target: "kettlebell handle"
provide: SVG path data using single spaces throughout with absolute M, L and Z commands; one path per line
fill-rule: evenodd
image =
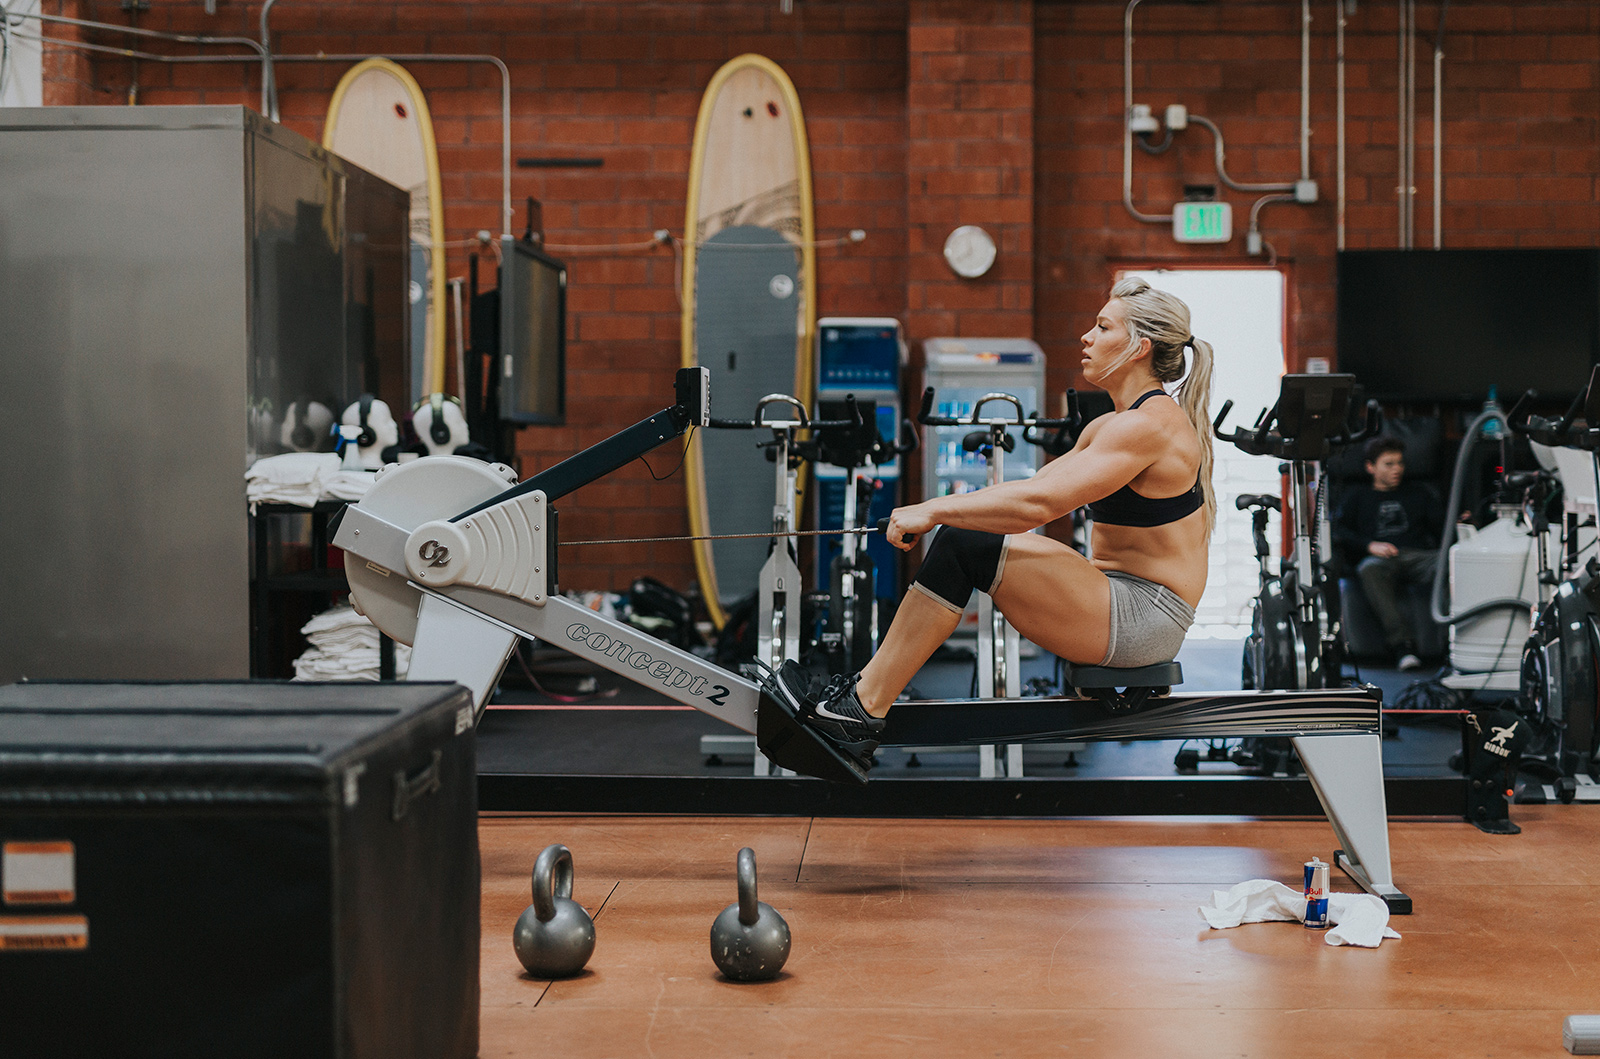
M 549 922 L 556 914 L 555 897 L 570 899 L 573 889 L 573 862 L 570 850 L 562 844 L 554 844 L 545 848 L 537 858 L 532 877 L 532 894 L 536 917 L 542 922 Z M 753 885 L 753 865 L 752 861 L 752 889 Z
M 759 904 L 757 894 L 757 884 L 755 854 L 751 848 L 747 847 L 740 850 L 737 859 L 737 877 L 739 900 L 739 919 L 742 924 L 748 927 L 756 924 L 760 918 Z

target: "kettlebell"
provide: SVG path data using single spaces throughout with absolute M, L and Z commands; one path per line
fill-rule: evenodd
M 737 859 L 738 902 L 727 907 L 715 920 L 710 931 L 711 955 L 724 976 L 735 981 L 759 981 L 776 978 L 788 958 L 791 944 L 790 930 L 782 916 L 769 905 L 758 901 L 755 858 L 753 850 L 747 847 L 740 850 Z
M 581 971 L 592 954 L 595 943 L 594 923 L 587 912 L 571 898 L 573 887 L 573 862 L 570 850 L 560 843 L 545 848 L 538 857 L 532 875 L 533 904 L 523 911 L 514 928 L 513 945 L 518 958 L 530 975 L 539 978 L 560 978 L 572 976 Z

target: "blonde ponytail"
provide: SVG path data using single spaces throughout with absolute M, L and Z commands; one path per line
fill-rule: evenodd
M 1204 501 L 1204 521 L 1205 533 L 1208 539 L 1215 525 L 1217 505 L 1212 482 L 1213 460 L 1213 443 L 1209 410 L 1213 356 L 1213 347 L 1203 340 L 1191 337 L 1190 344 L 1192 355 L 1189 373 L 1179 385 L 1176 396 L 1181 408 L 1196 431 L 1201 449 L 1200 479 Z

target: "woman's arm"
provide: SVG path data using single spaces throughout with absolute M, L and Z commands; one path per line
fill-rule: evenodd
M 1066 454 L 1048 463 L 1031 478 L 1005 482 L 969 493 L 934 498 L 896 510 L 891 517 L 887 538 L 896 547 L 910 547 L 901 543 L 905 534 L 921 535 L 937 524 L 1004 534 L 1026 532 L 1053 521 L 1090 502 L 1104 498 L 1129 483 L 1162 455 L 1168 443 L 1154 418 L 1131 410 L 1108 418 L 1099 429 Z

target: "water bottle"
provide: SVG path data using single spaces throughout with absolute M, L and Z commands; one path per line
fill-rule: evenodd
M 1488 440 L 1498 440 L 1503 436 L 1504 428 L 1503 414 L 1499 417 L 1489 419 L 1484 422 L 1481 431 L 1481 436 Z M 1492 383 L 1489 388 L 1487 398 L 1483 405 L 1482 411 L 1486 413 L 1490 412 L 1503 413 L 1497 398 L 1497 388 Z

